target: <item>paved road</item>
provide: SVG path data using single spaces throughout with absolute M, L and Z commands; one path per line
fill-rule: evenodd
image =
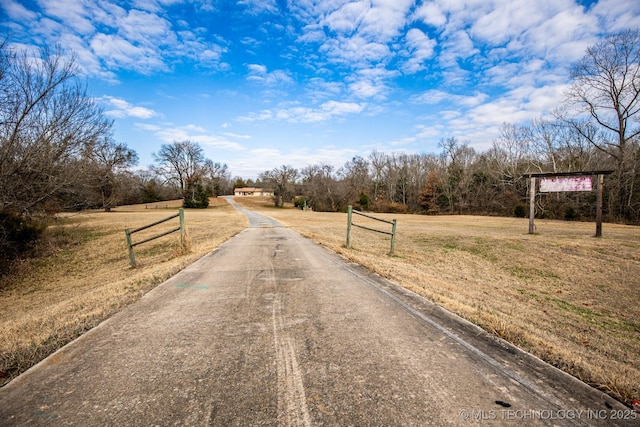
M 631 416 L 623 406 L 572 378 L 492 337 L 453 315 L 343 259 L 269 219 L 248 212 L 251 226 L 210 254 L 161 285 L 133 304 L 0 389 L 0 425 L 157 426 L 183 425 L 208 426 L 382 426 L 471 425 L 638 425 L 637 421 L 613 422 L 612 416 Z

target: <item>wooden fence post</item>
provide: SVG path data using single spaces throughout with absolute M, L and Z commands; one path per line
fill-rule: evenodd
M 180 207 L 179 213 L 168 217 L 147 225 L 131 230 L 128 228 L 125 229 L 125 233 L 128 247 L 131 267 L 136 268 L 136 263 L 133 247 L 151 241 L 175 232 L 180 231 L 182 236 L 180 237 L 182 250 L 186 245 L 186 237 L 184 215 L 184 210 Z M 178 227 L 172 229 L 159 234 L 134 243 L 132 239 L 132 234 L 150 228 L 168 221 L 175 218 L 179 218 L 180 223 Z
M 185 249 L 186 244 L 186 240 L 185 235 L 186 235 L 185 228 L 184 214 L 184 210 L 183 208 L 179 208 L 179 217 L 181 236 L 180 234 L 181 244 L 181 249 Z
M 397 220 L 393 218 L 391 243 L 390 255 L 393 255 L 394 253 L 395 244 L 396 230 Z
M 136 264 L 135 255 L 133 249 L 133 245 L 132 241 L 131 234 L 128 228 L 126 228 L 125 231 L 128 248 L 129 254 L 130 264 L 132 268 L 136 268 Z
M 346 244 L 346 248 L 349 249 L 351 248 L 350 241 L 351 224 L 352 220 L 352 205 L 348 205 L 348 216 L 347 231 Z
M 365 214 L 357 210 L 354 211 L 351 205 L 348 205 L 348 211 L 347 235 L 346 242 L 346 248 L 349 249 L 351 248 L 351 240 L 350 235 L 352 226 L 375 232 L 385 234 L 391 236 L 391 245 L 389 255 L 394 255 L 395 243 L 397 219 L 390 221 Z M 354 213 L 358 215 L 382 222 L 392 225 L 392 231 L 390 232 L 368 227 L 360 224 L 355 224 L 352 219 Z

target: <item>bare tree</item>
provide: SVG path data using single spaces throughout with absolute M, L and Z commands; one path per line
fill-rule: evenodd
M 280 207 L 284 206 L 284 202 L 292 199 L 294 195 L 294 186 L 298 173 L 297 169 L 287 165 L 283 165 L 282 167 L 261 173 L 259 177 L 265 184 L 271 186 L 274 193 L 273 199 L 276 207 Z
M 206 171 L 206 159 L 202 149 L 199 144 L 188 140 L 177 142 L 170 144 L 163 144 L 158 152 L 153 154 L 154 158 L 160 164 L 153 169 L 160 175 L 165 178 L 167 182 L 173 183 L 178 187 L 185 202 L 189 200 L 195 200 L 196 194 L 201 191 Z
M 150 169 L 137 170 L 133 175 L 134 182 L 136 183 L 136 189 L 140 195 L 140 202 L 147 203 L 173 199 L 180 197 L 180 195 L 175 187 L 171 187 L 163 184 L 162 179 L 156 172 Z
M 453 137 L 441 140 L 439 145 L 442 149 L 441 157 L 443 165 L 444 174 L 441 180 L 441 187 L 443 194 L 449 202 L 449 208 L 450 212 L 460 212 L 467 204 L 467 194 L 470 190 L 470 167 L 476 156 L 475 150 L 466 142 L 460 143 Z
M 352 160 L 345 163 L 336 173 L 341 179 L 344 186 L 345 197 L 348 203 L 357 202 L 360 209 L 368 209 L 370 200 L 370 195 L 372 184 L 372 180 L 369 174 L 369 162 L 365 159 L 359 156 L 354 156 Z
M 338 211 L 342 206 L 342 202 L 344 197 L 341 193 L 339 184 L 334 175 L 333 166 L 324 164 L 319 165 L 313 165 L 305 167 L 301 172 L 303 185 L 305 194 L 308 198 L 309 204 L 315 211 Z
M 74 63 L 74 59 L 64 60 L 61 50 L 41 49 L 39 57 L 34 57 L 25 52 L 17 52 L 9 49 L 4 42 L 0 47 L 0 183 L 0 210 L 28 216 L 51 208 L 54 198 L 83 177 L 85 162 L 97 141 L 110 134 L 112 123 L 106 119 L 92 97 L 88 96 L 85 88 L 78 80 L 78 70 Z
M 513 189 L 522 178 L 522 174 L 528 165 L 530 145 L 530 131 L 528 128 L 506 123 L 503 123 L 499 137 L 493 140 L 490 152 L 495 162 L 495 171 L 498 175 L 500 180 L 505 188 Z
M 232 192 L 233 187 L 227 165 L 223 164 L 207 159 L 205 162 L 204 166 L 212 195 L 218 196 L 219 195 Z
M 387 156 L 383 153 L 373 150 L 369 156 L 369 164 L 371 165 L 372 179 L 372 194 L 373 202 L 376 203 L 384 201 L 386 193 L 385 190 L 384 176 L 384 171 L 387 161 Z
M 534 119 L 528 129 L 528 137 L 530 141 L 530 150 L 533 155 L 532 164 L 538 172 L 564 172 L 583 171 L 595 167 L 592 163 L 593 157 L 593 149 L 588 140 L 572 127 L 561 121 L 553 121 L 542 119 Z
M 567 118 L 568 111 L 561 112 L 560 116 L 571 125 L 595 147 L 615 159 L 617 176 L 618 212 L 624 218 L 630 214 L 634 176 L 632 157 L 635 149 L 629 147 L 640 135 L 640 30 L 629 30 L 607 37 L 601 42 L 587 49 L 585 56 L 573 68 L 571 74 L 574 81 L 565 96 L 567 107 L 575 110 L 579 118 Z
M 105 138 L 94 147 L 90 156 L 91 162 L 88 172 L 90 175 L 88 178 L 90 191 L 98 197 L 100 206 L 107 212 L 111 210 L 112 207 L 117 206 L 119 194 L 120 186 L 119 174 L 128 168 L 137 164 L 138 160 L 138 156 L 136 152 L 123 143 L 117 143 L 110 138 Z

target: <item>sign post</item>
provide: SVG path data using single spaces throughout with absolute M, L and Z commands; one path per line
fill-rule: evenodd
M 596 218 L 596 232 L 595 237 L 602 237 L 602 218 L 603 196 L 603 192 L 604 174 L 598 174 L 597 191 L 597 200 L 596 205 L 597 203 Z
M 529 212 L 529 229 L 528 234 L 535 234 L 535 226 L 534 222 L 535 214 L 535 200 L 536 190 L 535 192 L 536 184 L 536 178 L 531 176 L 530 181 L 530 189 Z
M 550 173 L 532 173 L 523 176 L 530 178 L 530 193 L 529 234 L 535 234 L 535 227 L 534 223 L 535 211 L 536 178 L 540 178 L 540 192 L 563 192 L 592 191 L 593 188 L 592 177 L 597 175 L 597 198 L 596 221 L 596 232 L 595 237 L 602 237 L 602 222 L 603 190 L 604 176 L 613 173 L 613 171 L 590 171 L 586 172 L 572 172 Z

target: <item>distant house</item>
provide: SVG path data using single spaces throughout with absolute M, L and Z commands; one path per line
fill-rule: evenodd
M 273 191 L 261 188 L 249 187 L 244 187 L 240 188 L 234 188 L 234 196 L 273 196 Z

